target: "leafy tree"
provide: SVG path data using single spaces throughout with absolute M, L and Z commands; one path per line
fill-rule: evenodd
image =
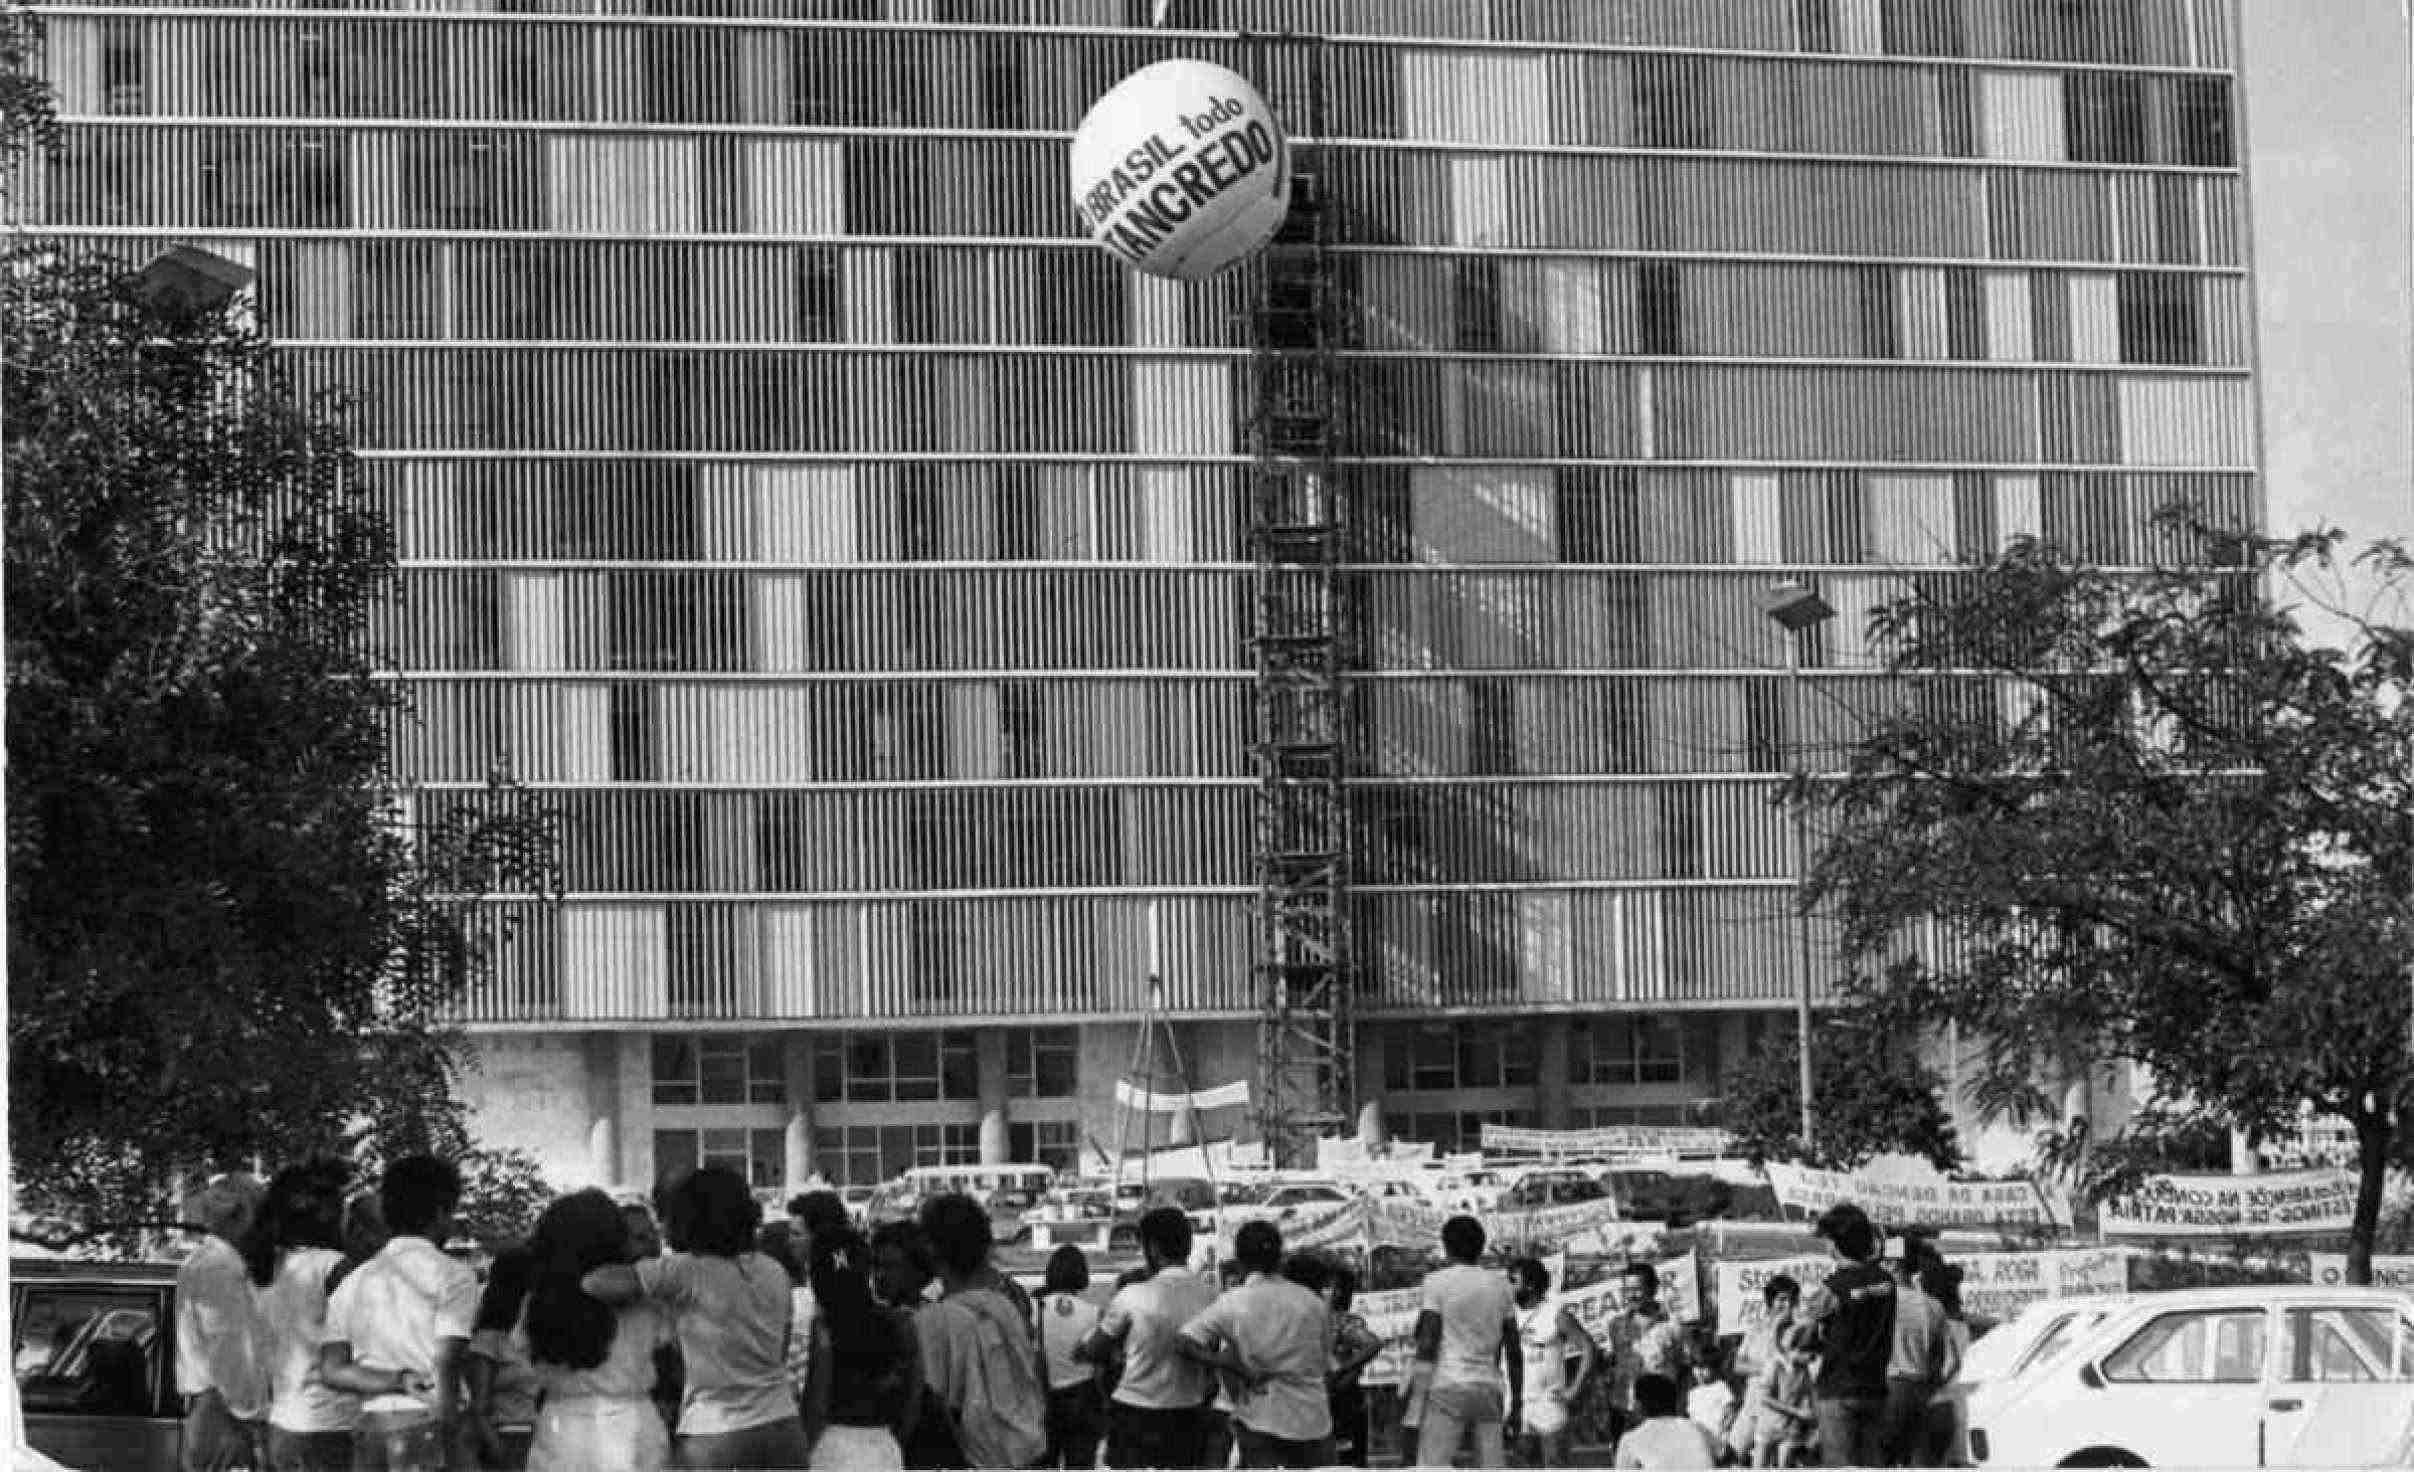
M 2031 1118 L 2053 1112 L 2041 1085 L 2080 1061 L 2126 1059 L 2145 1066 L 2160 1091 L 2155 1127 L 2191 1111 L 2252 1131 L 2282 1127 L 2306 1104 L 2353 1127 L 2361 1182 L 2349 1253 L 2356 1277 L 2365 1276 L 2408 1084 L 2409 891 L 2414 884 L 2414 633 L 2350 615 L 2348 650 L 2309 639 L 2279 593 L 2356 561 L 2385 588 L 2401 587 L 2408 559 L 2386 543 L 2351 557 L 2336 533 L 2276 542 L 2172 518 L 2162 524 L 2161 564 L 2125 572 L 2084 565 L 2033 539 L 1970 573 L 1924 579 L 1871 618 L 1900 698 L 1851 744 L 1841 773 L 1797 782 L 1792 798 L 1815 805 L 1830 835 L 1813 862 L 1812 900 L 1834 906 L 1857 996 L 1985 1040 L 1980 1094 L 1993 1112 Z M 2097 1197 L 2122 1183 L 2119 1149 L 2080 1182 Z
M 1800 1137 L 1799 1039 L 1791 1028 L 1777 1033 L 1722 1076 L 1721 1119 L 1746 1157 L 1756 1166 L 1773 1159 L 1829 1170 L 1852 1171 L 1880 1154 L 1899 1153 L 1922 1159 L 1947 1172 L 1963 1163 L 1959 1140 L 1942 1098 L 1942 1080 L 1915 1055 L 1913 1028 L 1869 1011 L 1816 1017 L 1813 1041 L 1814 1140 L 1808 1149 Z
M 410 714 L 373 637 L 397 589 L 393 536 L 348 442 L 343 404 L 299 396 L 239 302 L 199 308 L 114 265 L 20 239 L 5 252 L 6 553 L 11 1163 L 31 1209 L 97 1224 L 155 1218 L 173 1183 L 194 1170 L 421 1138 L 467 1148 L 449 1088 L 463 1055 L 444 1019 L 511 934 L 478 900 L 496 894 L 554 891 L 555 816 L 505 780 L 465 797 L 399 793 L 385 765 L 389 727 Z

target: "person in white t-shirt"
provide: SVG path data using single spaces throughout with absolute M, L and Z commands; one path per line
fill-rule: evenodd
M 354 1465 L 377 1472 L 410 1472 L 469 1464 L 475 1457 L 476 1428 L 462 1388 L 463 1357 L 474 1325 L 479 1289 L 474 1270 L 444 1252 L 462 1190 L 458 1169 L 430 1156 L 398 1159 L 383 1173 L 378 1200 L 391 1238 L 376 1256 L 344 1278 L 329 1300 L 319 1373 L 326 1386 L 364 1396 L 354 1440 Z
M 359 1416 L 359 1398 L 325 1383 L 319 1367 L 332 1282 L 343 1262 L 342 1223 L 350 1167 L 330 1158 L 288 1167 L 272 1179 L 264 1202 L 241 1246 L 264 1331 L 264 1360 L 270 1383 L 267 1438 L 269 1464 L 281 1472 L 339 1472 L 351 1465 L 353 1433 Z
M 252 1460 L 261 1420 L 270 1406 L 270 1385 L 264 1362 L 264 1331 L 237 1243 L 246 1235 L 264 1194 L 260 1181 L 246 1173 L 218 1176 L 184 1202 L 184 1219 L 205 1233 L 199 1246 L 177 1269 L 175 1328 L 176 1381 L 185 1403 L 182 1446 L 185 1465 L 198 1468 L 227 1468 Z
M 1194 1232 L 1187 1217 L 1178 1207 L 1156 1207 L 1143 1215 L 1137 1228 L 1149 1276 L 1118 1290 L 1078 1354 L 1096 1364 L 1121 1345 L 1123 1371 L 1108 1407 L 1108 1465 L 1119 1468 L 1193 1468 L 1201 1466 L 1206 1408 L 1211 1389 L 1206 1369 L 1180 1352 L 1180 1331 L 1215 1299 L 1215 1288 L 1188 1267 Z
M 1578 1401 L 1601 1360 L 1601 1347 L 1552 1292 L 1551 1274 L 1541 1261 L 1524 1256 L 1509 1264 L 1509 1279 L 1516 1306 L 1523 1371 L 1523 1416 L 1515 1430 L 1520 1440 L 1532 1440 L 1536 1464 L 1546 1468 L 1566 1466 L 1566 1444 L 1572 1405 Z M 1571 1357 L 1577 1361 L 1572 1376 L 1568 1368 Z
M 1283 1241 L 1275 1224 L 1263 1220 L 1244 1223 L 1234 1235 L 1234 1257 L 1247 1275 L 1240 1286 L 1224 1294 L 1183 1327 L 1182 1342 L 1188 1354 L 1213 1370 L 1228 1372 L 1234 1384 L 1232 1422 L 1241 1467 L 1248 1468 L 1319 1468 L 1333 1464 L 1333 1430 L 1326 1382 L 1331 1366 L 1331 1317 L 1322 1296 L 1280 1275 Z
M 1048 1450 L 1042 1466 L 1087 1469 L 1093 1466 L 1103 1431 L 1104 1403 L 1099 1387 L 1097 1366 L 1076 1356 L 1079 1349 L 1103 1317 L 1100 1305 L 1084 1296 L 1091 1282 L 1087 1260 L 1079 1247 L 1069 1243 L 1058 1246 L 1048 1261 L 1043 1287 L 1035 1306 L 1048 1395 Z
M 673 1313 L 685 1376 L 673 1462 L 681 1467 L 802 1467 L 811 1455 L 786 1365 L 793 1285 L 788 1270 L 755 1248 L 761 1211 L 743 1177 L 726 1167 L 706 1166 L 689 1172 L 662 1195 L 673 1250 L 657 1259 L 594 1269 L 581 1280 L 584 1293 L 616 1307 L 647 1298 Z
M 1476 1266 L 1487 1244 L 1483 1226 L 1474 1217 L 1450 1217 L 1440 1231 L 1447 1264 L 1426 1277 L 1415 1331 L 1413 1376 L 1426 1380 L 1417 1447 L 1418 1467 L 1450 1467 L 1463 1439 L 1473 1438 L 1478 1467 L 1497 1468 L 1505 1465 L 1505 1427 L 1522 1412 L 1523 1362 L 1513 1298 L 1503 1274 Z M 1508 1377 L 1505 1407 L 1501 1374 L 1504 1363 Z
M 1638 1419 L 1619 1440 L 1612 1466 L 1619 1469 L 1638 1469 L 1642 1472 L 1687 1472 L 1718 1467 L 1722 1450 L 1714 1434 L 1684 1414 L 1683 1392 L 1673 1378 L 1649 1372 L 1633 1382 L 1634 1408 Z

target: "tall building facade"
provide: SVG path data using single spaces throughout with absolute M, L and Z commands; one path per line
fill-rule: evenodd
M 360 394 L 360 443 L 393 500 L 406 569 L 388 637 L 417 708 L 394 753 L 423 806 L 464 800 L 498 769 L 543 789 L 569 815 L 566 901 L 536 908 L 471 1007 L 487 1138 L 536 1150 L 560 1182 L 639 1182 L 700 1158 L 739 1163 L 764 1188 L 987 1157 L 1065 1161 L 1114 1132 L 1113 1086 L 1135 1056 L 1152 906 L 1162 923 L 1166 1008 L 1196 1083 L 1248 1077 L 1254 1064 L 1247 412 L 1253 273 L 1191 287 L 1135 276 L 1081 237 L 1065 171 L 1070 131 L 1090 102 L 1150 60 L 1198 55 L 1250 75 L 1297 134 L 1317 91 L 1323 134 L 1295 140 L 1325 181 L 1349 410 L 1336 451 L 1359 639 L 1352 685 L 1358 1091 L 1398 1136 L 1470 1144 L 1479 1124 L 1679 1123 L 1787 1014 L 1798 981 L 1792 838 L 1771 796 L 1796 760 L 1829 761 L 1861 711 L 1905 695 L 1872 671 L 1861 619 L 1894 591 L 2033 531 L 2111 564 L 2143 559 L 2169 501 L 2238 521 L 2258 514 L 2250 296 L 2231 0 L 503 0 L 492 9 L 71 5 L 46 11 L 64 133 L 33 209 L 41 228 L 129 253 L 188 239 L 255 265 L 259 309 L 304 382 Z M 1799 678 L 1763 602 L 1785 576 L 1811 579 L 1840 616 L 1804 638 Z

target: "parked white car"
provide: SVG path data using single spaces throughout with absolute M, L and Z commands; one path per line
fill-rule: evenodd
M 1472 1213 L 1494 1210 L 1509 1181 L 1503 1172 L 1491 1170 L 1475 1170 L 1459 1174 L 1441 1176 L 1431 1184 L 1430 1197 L 1436 1207 L 1450 1212 Z
M 1968 1434 L 1970 1402 L 1982 1387 L 1997 1386 L 2052 1362 L 2087 1328 L 2131 1301 L 2133 1294 L 2108 1294 L 2041 1300 L 2028 1304 L 2017 1314 L 1977 1339 L 1965 1353 L 1958 1376 L 1940 1392 L 1939 1400 L 1952 1408 L 1955 1420 L 1950 1465 L 1969 1465 Z
M 2181 1466 L 2332 1468 L 2386 1465 L 2397 1455 L 2414 1414 L 2414 1296 L 2384 1288 L 2255 1286 L 2134 1295 L 2011 1378 L 1985 1383 L 1971 1393 L 1968 1439 L 1972 1462 L 1981 1466 L 2044 1467 Z

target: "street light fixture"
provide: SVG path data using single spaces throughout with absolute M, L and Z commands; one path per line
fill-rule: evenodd
M 1812 941 L 1810 917 L 1803 900 L 1808 884 L 1808 853 L 1807 814 L 1800 801 L 1790 806 L 1796 880 L 1798 988 L 1796 999 L 1800 1109 L 1799 1132 L 1806 1152 L 1815 1140 L 1812 1039 Z M 1762 609 L 1767 617 L 1785 631 L 1788 702 L 1798 713 L 1804 709 L 1801 646 L 1806 635 L 1834 618 L 1837 612 L 1806 580 L 1785 579 L 1771 585 Z M 1798 738 L 1788 743 L 1798 780 L 1806 775 L 1803 745 Z
M 194 313 L 218 309 L 251 284 L 256 274 L 250 267 L 190 244 L 175 244 L 147 264 L 136 275 L 136 293 L 155 310 L 177 313 Z

